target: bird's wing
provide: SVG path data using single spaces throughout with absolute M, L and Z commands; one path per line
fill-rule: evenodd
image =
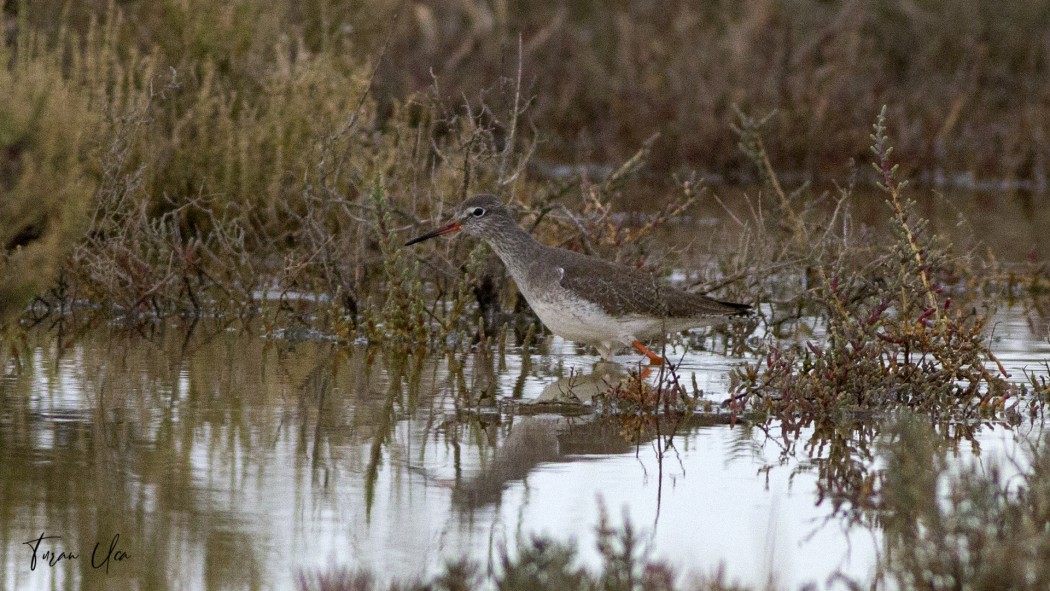
M 750 306 L 723 302 L 701 295 L 691 293 L 665 285 L 651 274 L 632 268 L 576 253 L 564 257 L 560 286 L 573 291 L 581 297 L 599 304 L 606 312 L 616 316 L 638 314 L 662 318 L 696 318 L 710 316 L 726 316 L 742 314 L 750 310 Z

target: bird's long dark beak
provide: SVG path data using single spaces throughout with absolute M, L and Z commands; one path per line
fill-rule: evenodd
M 415 238 L 405 243 L 405 246 L 409 246 L 436 237 L 452 233 L 460 230 L 462 226 L 461 222 L 454 220 L 439 228 Z

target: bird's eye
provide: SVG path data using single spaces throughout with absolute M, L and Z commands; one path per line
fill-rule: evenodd
M 476 207 L 471 211 L 471 215 L 475 217 L 481 217 L 486 213 L 485 209 L 480 207 Z

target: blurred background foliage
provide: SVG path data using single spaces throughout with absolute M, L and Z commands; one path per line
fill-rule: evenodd
M 529 116 L 544 139 L 539 155 L 562 163 L 582 159 L 609 162 L 627 159 L 653 132 L 662 132 L 652 162 L 665 168 L 699 167 L 721 172 L 744 166 L 729 127 L 734 103 L 747 112 L 780 111 L 773 146 L 779 167 L 819 175 L 843 169 L 845 156 L 867 157 L 867 124 L 884 102 L 907 161 L 925 170 L 936 166 L 1005 178 L 1045 174 L 1047 101 L 1050 96 L 1050 4 L 1012 0 L 992 4 L 970 0 L 788 0 L 714 1 L 514 2 L 507 0 L 440 0 L 432 2 L 334 1 L 287 2 L 171 0 L 160 2 L 90 0 L 76 3 L 48 0 L 28 3 L 6 0 L 5 14 L 51 39 L 87 34 L 101 23 L 114 30 L 109 60 L 125 66 L 147 55 L 156 70 L 176 67 L 185 86 L 175 111 L 186 112 L 196 93 L 215 83 L 246 108 L 278 100 L 272 77 L 305 59 L 318 73 L 304 83 L 327 97 L 326 89 L 341 89 L 344 102 L 354 95 L 345 77 L 364 77 L 382 54 L 372 90 L 383 118 L 389 118 L 405 100 L 439 82 L 441 93 L 453 101 L 487 99 L 494 115 L 504 112 L 493 88 L 502 78 L 516 76 L 520 37 L 524 92 L 532 100 Z M 339 99 L 316 97 L 317 104 L 340 110 Z M 269 116 L 296 115 L 266 108 Z
M 3 200 L 5 263 L 41 269 L 27 284 L 14 265 L 8 301 L 24 300 L 51 280 L 71 247 L 64 277 L 72 297 L 108 303 L 124 311 L 155 314 L 174 309 L 245 314 L 263 290 L 324 292 L 350 314 L 369 298 L 371 278 L 390 275 L 381 268 L 390 234 L 417 228 L 467 192 L 500 191 L 526 208 L 528 223 L 551 219 L 552 204 L 579 184 L 586 208 L 597 209 L 617 187 L 604 177 L 626 161 L 624 173 L 642 169 L 632 157 L 644 154 L 644 174 L 670 187 L 676 174 L 695 170 L 736 183 L 760 180 L 733 127 L 738 113 L 777 113 L 764 128 L 765 151 L 786 177 L 826 184 L 847 174 L 852 160 L 867 161 L 871 118 L 884 103 L 903 175 L 931 181 L 988 179 L 1042 190 L 1046 184 L 1050 95 L 1050 4 L 1020 0 L 986 3 L 969 0 L 822 0 L 543 2 L 460 0 L 413 2 L 134 0 L 4 1 L 4 15 Z M 430 260 L 424 271 L 440 293 L 459 293 L 451 278 L 461 253 Z M 546 223 L 538 231 L 601 253 L 636 243 L 612 231 L 609 243 L 591 244 Z M 39 258 L 23 229 L 41 227 Z M 73 243 L 70 223 L 81 220 L 87 238 Z M 384 197 L 372 197 L 377 182 Z
M 0 223 L 0 324 L 21 313 L 27 301 L 50 286 L 72 243 L 86 227 L 83 216 L 94 193 L 87 170 L 91 168 L 88 139 L 95 130 L 97 119 L 84 98 L 64 77 L 58 64 L 44 60 L 29 60 L 4 49 L 0 57 L 9 66 L 0 70 Z

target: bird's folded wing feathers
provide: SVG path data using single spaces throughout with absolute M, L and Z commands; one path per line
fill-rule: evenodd
M 751 308 L 745 305 L 722 302 L 702 295 L 690 293 L 666 285 L 649 273 L 590 257 L 575 254 L 561 268 L 560 285 L 585 299 L 599 304 L 606 312 L 616 316 L 638 314 L 660 318 L 694 318 L 708 316 L 726 316 L 746 313 Z

